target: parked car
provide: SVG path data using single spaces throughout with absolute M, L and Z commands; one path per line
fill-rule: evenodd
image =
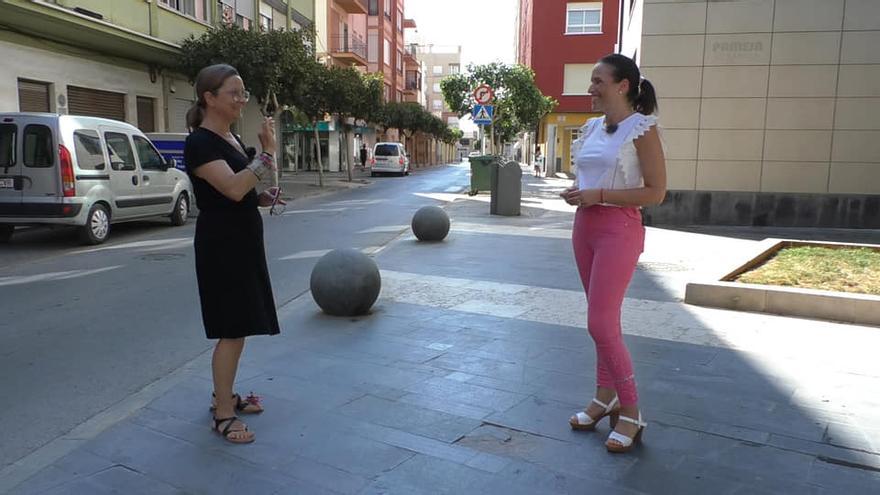
M 78 226 L 82 240 L 89 244 L 98 244 L 107 240 L 111 224 L 159 216 L 168 216 L 173 225 L 183 225 L 186 221 L 193 195 L 191 183 L 186 174 L 174 167 L 173 160 L 164 159 L 145 135 L 131 124 L 108 119 L 41 113 L 0 113 L 0 241 L 9 241 L 16 225 L 47 224 Z
M 409 157 L 401 143 L 391 142 L 379 142 L 374 145 L 372 157 L 370 161 L 371 171 L 371 176 L 375 176 L 381 173 L 389 172 L 396 173 L 402 176 L 409 175 L 410 169 Z
M 477 151 L 472 151 L 468 154 L 468 158 L 478 157 L 482 156 L 481 152 Z

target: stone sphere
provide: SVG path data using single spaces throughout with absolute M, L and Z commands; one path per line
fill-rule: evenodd
M 446 211 L 437 206 L 426 206 L 419 209 L 413 217 L 411 225 L 413 232 L 418 239 L 422 241 L 441 241 L 446 237 L 450 229 L 450 221 Z
M 313 298 L 318 305 L 326 313 L 333 316 L 354 316 L 366 314 L 378 298 L 381 287 L 381 279 L 378 267 L 374 260 L 358 250 L 347 248 L 334 250 L 321 257 L 312 270 L 310 281 L 310 287 Z

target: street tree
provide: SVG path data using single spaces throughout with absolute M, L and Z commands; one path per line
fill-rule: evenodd
M 308 76 L 310 66 L 315 58 L 312 40 L 314 34 L 308 30 L 271 30 L 267 32 L 248 30 L 233 25 L 210 29 L 198 37 L 191 35 L 181 42 L 181 49 L 174 68 L 193 82 L 201 69 L 211 64 L 226 63 L 236 68 L 250 92 L 255 96 L 263 114 L 272 117 L 285 105 L 295 105 Z M 278 179 L 276 172 L 275 183 Z
M 535 83 L 533 70 L 521 65 L 510 65 L 497 62 L 483 65 L 469 64 L 465 73 L 448 76 L 441 81 L 441 90 L 447 105 L 461 117 L 471 114 L 476 103 L 472 94 L 473 90 L 481 84 L 487 84 L 494 89 L 495 97 L 493 102 L 495 109 L 490 130 L 493 149 L 506 141 L 513 140 L 519 132 L 535 129 L 542 118 L 554 108 L 556 101 L 551 97 L 543 95 Z

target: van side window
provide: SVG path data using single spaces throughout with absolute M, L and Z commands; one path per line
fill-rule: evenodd
M 98 133 L 90 130 L 78 130 L 74 132 L 74 142 L 75 154 L 78 166 L 82 170 L 105 170 L 104 156 Z
M 23 148 L 24 162 L 25 166 L 37 168 L 48 168 L 54 165 L 54 154 L 53 138 L 51 129 L 44 125 L 32 124 L 26 126 L 23 135 Z
M 142 170 L 164 170 L 163 160 L 160 154 L 156 151 L 151 143 L 145 138 L 138 136 L 133 136 L 136 149 Z
M 136 169 L 135 158 L 127 135 L 122 133 L 106 132 L 104 136 L 107 146 L 110 158 L 110 165 L 113 170 L 132 171 Z
M 0 167 L 13 167 L 16 163 L 16 156 L 15 151 L 16 147 L 17 127 L 15 124 L 0 124 Z

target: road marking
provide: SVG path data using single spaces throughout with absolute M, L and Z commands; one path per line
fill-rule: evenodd
M 405 224 L 403 225 L 393 225 L 379 226 L 363 230 L 357 232 L 357 234 L 378 233 L 384 233 L 399 232 L 410 228 L 410 224 Z
M 293 210 L 289 210 L 284 213 L 283 212 L 283 216 L 287 216 L 291 215 L 311 213 L 337 212 L 346 211 L 350 209 L 363 209 L 361 208 L 355 208 L 341 207 L 339 208 L 329 208 L 315 209 Z
M 506 224 L 496 224 L 492 225 L 462 222 L 453 222 L 451 226 L 451 230 L 459 232 L 492 234 L 499 235 L 508 235 L 534 237 L 558 239 L 571 239 L 571 229 L 559 229 L 535 227 L 524 227 Z
M 313 258 L 318 258 L 330 252 L 329 248 L 324 250 L 312 250 L 302 251 L 285 256 L 277 259 L 282 260 L 306 259 Z M 379 251 L 382 248 L 378 246 L 369 246 L 359 249 L 367 255 L 371 255 Z
M 125 265 L 117 265 L 98 269 L 86 270 L 77 270 L 58 272 L 53 272 L 41 274 L 21 276 L 4 277 L 0 277 L 0 286 L 8 286 L 47 281 L 51 281 L 64 280 L 92 275 L 120 268 Z
M 139 241 L 91 248 L 72 252 L 72 254 L 80 254 L 97 252 L 109 250 L 131 249 L 144 248 L 171 249 L 182 247 L 192 244 L 192 238 L 188 237 L 175 238 Z

